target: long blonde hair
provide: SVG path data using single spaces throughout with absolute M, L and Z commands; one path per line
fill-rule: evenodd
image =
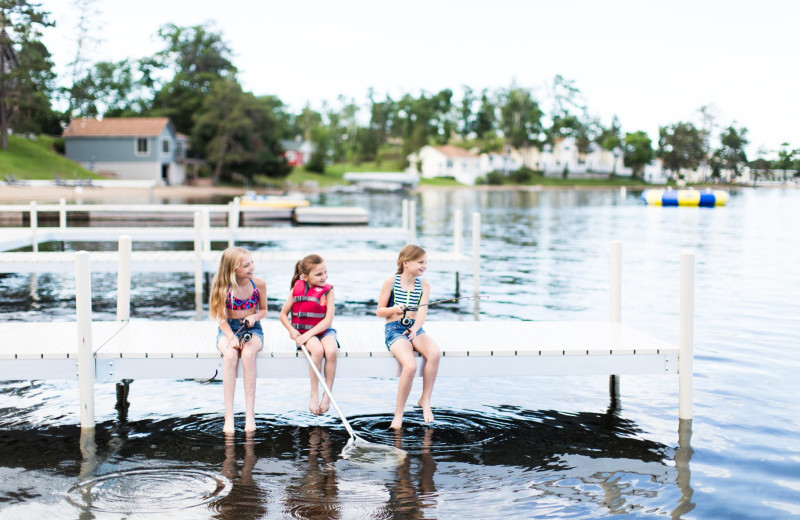
M 308 275 L 314 266 L 318 265 L 324 262 L 323 258 L 317 254 L 311 254 L 296 262 L 293 278 L 290 285 L 291 289 L 299 278 L 300 279 L 301 275 Z
M 212 319 L 219 319 L 225 316 L 225 303 L 229 288 L 235 290 L 238 286 L 236 279 L 235 272 L 241 264 L 241 259 L 250 253 L 247 249 L 240 247 L 229 247 L 223 251 L 218 270 L 214 276 L 210 290 L 209 307 L 209 312 Z
M 421 258 L 426 254 L 425 250 L 418 246 L 410 243 L 402 248 L 398 256 L 397 265 L 398 267 L 397 274 L 403 274 L 403 263 L 407 261 L 414 261 Z

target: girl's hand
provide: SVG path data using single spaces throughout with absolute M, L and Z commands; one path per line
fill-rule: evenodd
M 407 335 L 409 341 L 413 340 L 416 336 L 416 332 L 418 331 L 412 328 L 405 331 L 403 334 Z
M 254 326 L 255 320 L 253 316 L 253 315 L 244 318 L 243 321 L 246 325 L 246 329 Z
M 242 349 L 242 345 L 240 343 L 240 339 L 238 336 L 234 335 L 229 341 L 229 343 L 232 348 L 241 350 Z
M 393 309 L 393 314 L 398 315 L 402 315 L 404 312 L 404 306 L 400 304 L 396 304 L 392 309 Z
M 310 338 L 306 332 L 305 334 L 299 335 L 295 338 L 296 343 L 298 347 L 306 343 Z

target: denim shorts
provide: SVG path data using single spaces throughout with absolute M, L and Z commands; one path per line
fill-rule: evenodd
M 387 349 L 390 349 L 391 345 L 397 340 L 404 337 L 407 339 L 407 335 L 405 333 L 407 329 L 404 325 L 403 326 L 399 320 L 388 323 L 385 324 L 385 342 Z M 417 336 L 425 334 L 424 328 L 420 328 L 416 333 Z M 413 326 L 415 320 L 412 319 L 409 329 Z
M 337 349 L 341 347 L 338 341 L 337 333 L 336 329 L 330 327 L 322 332 L 314 336 L 321 341 L 325 337 L 330 336 L 328 335 L 333 335 L 337 345 Z M 297 350 L 300 350 L 300 347 L 298 345 Z
M 239 330 L 242 326 L 244 320 L 236 319 L 227 319 L 228 325 L 240 340 L 245 331 L 250 332 L 252 335 L 257 336 L 261 339 L 261 349 L 264 345 L 264 334 L 259 320 L 252 326 L 248 328 L 242 328 L 241 332 Z M 226 336 L 224 332 L 218 327 L 217 341 L 218 343 L 220 338 L 225 338 Z

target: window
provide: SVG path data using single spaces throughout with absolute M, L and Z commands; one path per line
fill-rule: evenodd
M 145 138 L 136 138 L 136 150 L 135 154 L 141 156 L 149 155 L 150 152 L 149 147 L 149 139 Z
M 162 142 L 162 149 L 163 153 L 168 154 L 170 151 L 170 142 L 168 139 L 164 139 Z

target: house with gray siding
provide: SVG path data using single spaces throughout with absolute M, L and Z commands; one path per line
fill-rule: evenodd
M 183 184 L 186 178 L 185 163 L 188 140 L 185 135 L 177 133 L 169 118 L 163 117 L 129 118 L 87 118 L 73 119 L 63 133 L 66 157 L 93 171 L 120 179 L 152 180 L 164 184 Z

